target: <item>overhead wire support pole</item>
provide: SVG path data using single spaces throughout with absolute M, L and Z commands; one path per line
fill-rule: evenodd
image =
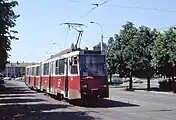
M 103 28 L 101 24 L 91 21 L 90 23 L 96 24 L 100 26 L 101 30 L 101 51 L 103 51 L 103 37 L 104 39 L 103 34 Z

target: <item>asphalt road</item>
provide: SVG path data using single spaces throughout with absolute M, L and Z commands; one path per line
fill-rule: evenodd
M 129 92 L 119 88 L 110 88 L 110 98 L 103 100 L 95 101 L 91 103 L 87 106 L 75 105 L 67 103 L 69 102 L 61 101 L 57 100 L 43 93 L 38 93 L 27 88 L 23 82 L 15 81 L 8 81 L 7 84 L 8 87 L 4 93 L 0 93 L 0 120 L 96 120 L 96 119 L 100 120 L 104 119 L 105 120 L 116 120 L 114 119 L 121 120 L 176 120 L 176 95 L 171 93 L 160 93 L 141 91 Z

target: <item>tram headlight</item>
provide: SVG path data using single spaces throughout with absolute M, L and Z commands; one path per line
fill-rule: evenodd
M 83 86 L 82 84 L 82 88 L 88 88 L 88 85 L 84 84 Z
M 107 85 L 102 85 L 102 87 L 107 88 L 109 86 Z

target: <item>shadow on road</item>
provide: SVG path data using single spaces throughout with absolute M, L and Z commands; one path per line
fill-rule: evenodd
M 7 95 L 1 95 L 0 98 L 7 98 L 20 97 L 34 97 L 34 95 L 28 95 L 22 94 L 24 95 L 15 95 L 11 96 Z
M 0 93 L 0 120 L 72 120 L 94 120 L 94 118 L 88 115 L 88 112 L 78 112 L 74 110 L 73 110 L 71 105 L 57 103 L 53 103 L 49 104 L 48 99 L 45 99 L 45 97 L 40 99 L 35 99 L 36 94 L 37 96 L 36 92 L 32 92 L 31 90 L 27 89 L 24 87 L 8 87 L 5 91 Z M 32 98 L 30 98 L 29 93 L 33 93 L 32 95 L 30 94 Z M 21 98 L 20 100 L 20 97 L 24 97 L 25 96 L 29 98 Z M 40 101 L 44 101 L 45 102 L 40 102 Z M 18 98 L 13 98 L 16 97 Z
M 0 103 L 22 103 L 35 102 L 41 102 L 46 100 L 38 99 L 26 99 L 22 98 L 24 99 L 0 99 Z
M 1 106 L 0 113 L 0 120 L 59 120 L 71 120 L 69 119 L 76 120 L 94 120 L 94 118 L 90 116 L 88 116 L 86 112 L 70 112 L 67 110 L 68 111 L 63 110 L 69 107 L 68 105 L 62 105 L 44 104 L 38 104 L 36 105 L 15 105 Z
M 73 105 L 85 107 L 98 108 L 104 108 L 119 107 L 134 107 L 139 106 L 139 105 L 128 103 L 118 101 L 107 99 L 103 99 L 99 100 L 91 100 L 93 101 L 89 100 L 87 102 L 79 100 L 71 101 L 69 102 Z
M 31 91 L 30 91 L 27 89 L 23 87 L 7 87 L 4 91 L 0 91 L 0 94 L 30 94 L 35 93 L 37 92 Z

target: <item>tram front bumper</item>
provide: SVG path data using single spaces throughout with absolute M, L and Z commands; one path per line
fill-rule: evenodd
M 108 88 L 105 88 L 101 89 L 92 89 L 82 90 L 82 97 L 87 97 L 100 98 L 108 98 L 109 96 L 109 89 Z

